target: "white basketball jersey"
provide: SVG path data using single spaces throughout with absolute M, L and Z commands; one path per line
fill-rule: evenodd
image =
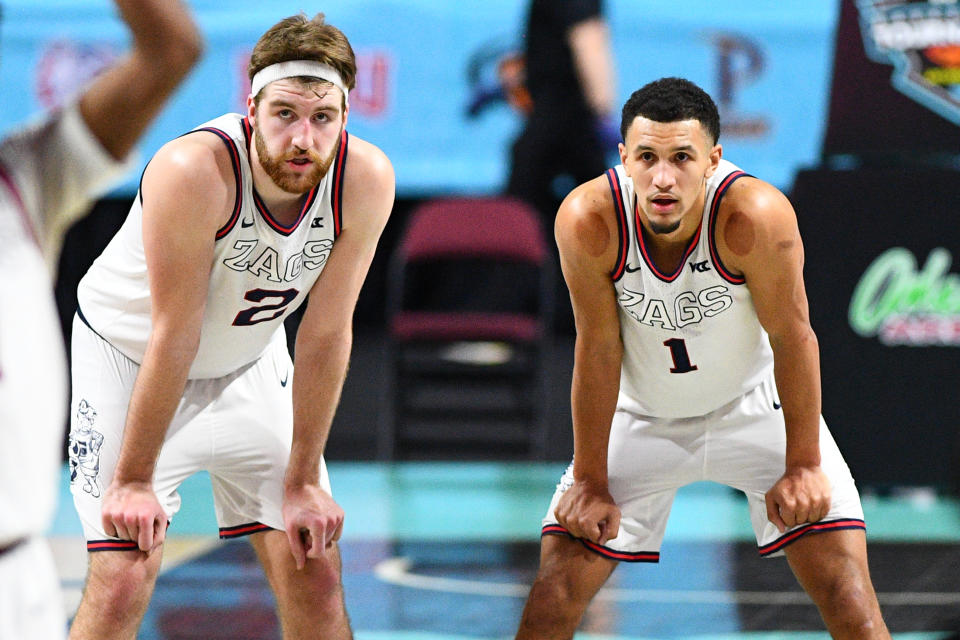
M 215 255 L 211 268 L 199 349 L 189 373 L 189 379 L 221 377 L 256 359 L 265 350 L 274 332 L 283 331 L 283 320 L 301 305 L 323 268 L 341 228 L 342 181 L 347 152 L 348 134 L 343 132 L 332 166 L 319 185 L 306 195 L 298 220 L 286 227 L 271 215 L 254 188 L 249 152 L 253 131 L 247 119 L 237 114 L 227 114 L 194 129 L 218 134 L 231 153 L 237 184 L 235 205 L 229 221 L 216 233 Z M 77 292 L 81 316 L 96 332 L 137 363 L 141 363 L 151 328 L 151 304 L 142 236 L 142 193 L 138 193 L 125 223 L 81 281 Z
M 715 243 L 715 225 L 721 199 L 734 181 L 747 174 L 723 159 L 708 183 L 701 223 L 675 272 L 663 273 L 648 256 L 638 212 L 634 185 L 621 165 L 606 173 L 613 194 L 619 223 L 620 250 L 613 276 L 618 301 L 622 340 L 624 347 L 618 407 L 643 415 L 670 418 L 698 416 L 710 412 L 755 388 L 772 369 L 773 356 L 766 332 L 761 327 L 743 277 L 734 276 L 720 262 Z

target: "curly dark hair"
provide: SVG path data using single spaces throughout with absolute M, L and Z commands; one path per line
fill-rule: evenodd
M 682 78 L 672 77 L 665 77 L 649 83 L 634 92 L 625 103 L 622 110 L 621 135 L 625 141 L 627 131 L 636 117 L 640 116 L 656 122 L 674 122 L 682 120 L 698 120 L 712 139 L 712 144 L 716 144 L 720 135 L 720 122 L 718 108 L 709 95 L 693 82 Z

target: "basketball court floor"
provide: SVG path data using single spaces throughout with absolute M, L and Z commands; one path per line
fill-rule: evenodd
M 390 463 L 329 461 L 334 494 L 347 513 L 341 545 L 346 602 L 358 640 L 487 640 L 512 638 L 537 564 L 540 519 L 565 464 L 505 462 L 414 462 Z M 644 640 L 660 638 L 795 640 L 827 638 L 817 613 L 793 579 L 785 560 L 758 558 L 743 498 L 724 487 L 697 483 L 680 492 L 671 515 L 660 564 L 623 564 L 591 605 L 577 638 L 584 640 Z M 208 478 L 198 474 L 183 486 L 183 508 L 170 526 L 163 571 L 139 637 L 143 640 L 279 640 L 271 594 L 248 542 L 218 542 Z M 897 640 L 930 640 L 960 636 L 960 504 L 922 490 L 882 496 L 864 495 L 872 574 L 888 624 Z M 64 475 L 59 513 L 50 534 L 70 610 L 78 604 L 87 558 Z

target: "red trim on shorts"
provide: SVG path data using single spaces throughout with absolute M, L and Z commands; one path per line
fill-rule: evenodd
M 230 527 L 221 527 L 219 530 L 219 539 L 231 539 L 245 536 L 264 531 L 272 530 L 271 526 L 256 522 Z
M 587 549 L 602 556 L 613 560 L 629 562 L 640 562 L 655 563 L 659 562 L 660 555 L 659 552 L 630 552 L 618 551 L 602 545 L 597 544 L 587 540 L 573 536 L 568 530 L 557 524 L 552 525 L 545 525 L 542 529 L 541 535 L 565 535 L 574 540 L 578 541 Z
M 136 541 L 106 539 L 108 540 L 87 541 L 87 552 L 112 551 L 133 551 L 138 550 L 138 545 Z
M 808 524 L 794 530 L 790 531 L 773 542 L 769 544 L 759 547 L 758 551 L 761 556 L 767 556 L 781 550 L 801 537 L 809 533 L 817 533 L 836 530 L 856 529 L 865 530 L 865 524 L 863 520 L 857 519 L 842 519 L 828 522 L 817 522 Z

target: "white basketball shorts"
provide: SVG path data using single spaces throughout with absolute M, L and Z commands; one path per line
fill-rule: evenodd
M 641 416 L 619 409 L 613 418 L 608 451 L 609 491 L 622 512 L 619 535 L 602 546 L 585 540 L 580 541 L 589 549 L 611 559 L 635 562 L 658 562 L 667 520 L 677 489 L 697 481 L 712 481 L 730 486 L 746 493 L 751 521 L 762 557 L 782 555 L 784 547 L 807 533 L 844 529 L 864 529 L 863 513 L 858 492 L 849 470 L 822 418 L 820 424 L 821 466 L 831 482 L 832 496 L 830 512 L 821 521 L 796 526 L 782 534 L 766 517 L 765 494 L 784 473 L 786 440 L 783 416 L 772 378 L 735 401 L 703 416 L 679 419 L 666 419 Z M 543 522 L 542 534 L 570 535 L 557 521 L 554 512 L 562 493 L 574 483 L 571 464 L 560 480 Z
M 292 441 L 292 366 L 283 332 L 278 332 L 259 359 L 222 378 L 188 380 L 180 403 L 167 431 L 153 476 L 154 490 L 171 523 L 181 504 L 178 487 L 187 477 L 204 469 L 210 474 L 220 538 L 233 538 L 271 529 L 283 530 L 282 507 L 284 477 Z M 129 401 L 139 366 L 91 330 L 82 320 L 75 316 L 72 334 L 72 382 L 71 423 L 68 452 L 71 474 L 71 490 L 90 551 L 137 549 L 136 542 L 107 537 L 101 525 L 102 496 L 110 484 L 119 454 Z M 324 462 L 321 458 L 321 487 L 330 493 L 329 480 Z

